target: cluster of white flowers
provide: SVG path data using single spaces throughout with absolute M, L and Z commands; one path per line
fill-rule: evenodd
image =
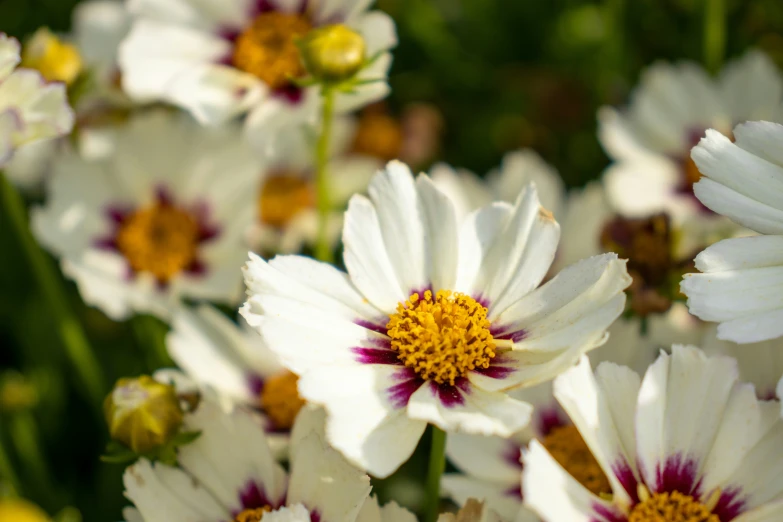
M 650 66 L 626 109 L 601 108 L 598 137 L 613 161 L 601 180 L 568 193 L 557 171 L 529 149 L 511 152 L 485 178 L 441 163 L 416 176 L 401 160 L 400 129 L 373 146 L 356 111 L 386 96 L 396 27 L 387 15 L 355 0 L 95 0 L 80 5 L 68 39 L 40 31 L 25 45 L 0 36 L 0 162 L 9 181 L 23 191 L 44 191 L 43 203 L 31 209 L 30 230 L 77 286 L 82 299 L 116 321 L 151 313 L 171 326 L 164 343 L 178 369 L 119 383 L 105 405 L 111 434 L 139 457 L 124 474 L 127 522 L 415 522 L 415 515 L 393 502 L 380 507 L 368 477 L 386 478 L 398 471 L 418 447 L 431 448 L 430 483 L 414 501 L 438 507 L 441 494 L 463 507 L 455 520 L 580 522 L 774 522 L 783 519 L 783 422 L 777 397 L 783 387 L 783 244 L 783 124 L 783 78 L 765 55 L 750 51 L 713 78 L 694 63 Z M 173 460 L 152 449 L 177 441 Z M 442 478 L 444 454 L 453 467 Z M 419 444 L 429 425 L 431 445 Z M 329 258 L 340 247 L 342 266 Z

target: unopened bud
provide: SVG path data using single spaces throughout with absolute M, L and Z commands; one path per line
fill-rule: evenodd
M 158 382 L 147 375 L 136 378 L 125 378 L 118 380 L 113 390 L 106 398 L 104 404 L 104 412 L 111 437 L 125 445 L 135 452 L 141 454 L 148 452 L 168 442 L 178 433 L 183 421 L 183 413 L 175 389 L 171 386 Z
M 21 66 L 39 71 L 46 81 L 53 82 L 62 82 L 69 86 L 73 84 L 82 71 L 82 58 L 76 46 L 62 41 L 47 28 L 40 28 L 25 45 L 22 54 Z
M 25 500 L 16 498 L 0 500 L 0 521 L 27 522 L 51 522 L 51 520 L 44 511 L 37 506 Z
M 321 27 L 313 30 L 304 37 L 300 45 L 302 59 L 309 73 L 317 79 L 332 82 L 339 82 L 353 77 L 362 67 L 365 61 L 365 42 L 361 35 L 344 25 L 337 24 Z

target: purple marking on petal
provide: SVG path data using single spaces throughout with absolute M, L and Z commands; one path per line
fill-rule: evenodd
M 629 496 L 634 504 L 639 502 L 638 493 L 638 483 L 629 464 L 625 460 L 623 457 L 611 466 L 612 472 L 621 484 L 623 488 Z
M 717 504 L 711 512 L 717 515 L 721 522 L 729 522 L 745 511 L 747 502 L 747 497 L 740 498 L 741 488 L 737 487 L 729 487 L 722 492 Z
M 464 378 L 458 378 L 453 386 L 447 383 L 439 384 L 434 381 L 429 381 L 432 390 L 438 397 L 441 403 L 447 408 L 451 408 L 464 405 L 465 401 L 463 393 L 468 394 L 470 390 L 469 382 Z
M 430 284 L 420 289 L 412 289 L 408 292 L 408 296 L 412 296 L 414 293 L 419 295 L 420 298 L 423 298 L 425 292 L 430 290 L 433 294 L 433 298 L 434 298 L 436 293 L 433 289 L 432 285 Z
M 489 309 L 490 305 L 490 303 L 489 299 L 485 297 L 481 294 L 478 295 L 474 296 L 473 297 L 472 295 L 473 299 L 485 308 Z
M 564 419 L 558 406 L 556 404 L 551 406 L 538 408 L 534 414 L 536 416 L 535 421 L 535 428 L 539 437 L 543 438 L 550 434 L 555 428 L 562 427 L 570 423 Z
M 401 408 L 407 406 L 411 396 L 424 384 L 423 380 L 417 376 L 413 370 L 406 368 L 394 375 L 399 382 L 386 390 L 389 400 L 394 408 Z
M 490 332 L 495 339 L 510 340 L 514 343 L 520 342 L 522 340 L 527 337 L 527 333 L 524 329 L 513 331 L 505 330 L 504 327 L 491 327 Z
M 131 209 L 112 206 L 108 206 L 104 212 L 106 217 L 115 225 L 119 225 L 123 223 L 128 216 L 128 215 L 132 213 Z
M 321 514 L 316 510 L 311 510 L 310 513 L 310 518 L 311 522 L 320 522 L 321 520 Z
M 523 495 L 521 483 L 518 485 L 512 486 L 503 492 L 504 497 L 505 496 L 514 498 L 520 501 L 523 500 Z
M 487 368 L 477 368 L 472 371 L 493 379 L 505 379 L 517 369 L 509 367 L 493 365 L 492 364 Z
M 697 482 L 697 473 L 698 469 L 697 462 L 691 458 L 685 458 L 679 453 L 667 458 L 663 468 L 658 464 L 656 468 L 656 483 L 652 491 L 654 493 L 678 491 L 688 495 L 693 495 L 700 485 Z
M 118 247 L 117 246 L 116 237 L 105 237 L 97 239 L 93 242 L 93 246 L 98 249 L 103 250 L 109 250 L 116 251 Z
M 264 387 L 264 379 L 260 375 L 254 374 L 250 374 L 246 377 L 248 389 L 255 396 L 260 396 L 261 393 Z
M 402 361 L 398 359 L 399 354 L 395 351 L 382 349 L 359 347 L 355 347 L 350 350 L 358 356 L 356 359 L 359 363 L 368 364 L 403 365 Z
M 595 503 L 591 507 L 595 514 L 602 518 L 597 518 L 591 517 L 591 522 L 627 522 L 627 517 L 614 509 L 614 506 L 610 507 L 601 504 Z
M 208 271 L 207 265 L 202 260 L 198 259 L 194 259 L 189 266 L 185 267 L 185 272 L 191 275 L 200 276 L 204 276 Z
M 155 189 L 155 197 L 158 203 L 162 206 L 172 206 L 174 203 L 174 198 L 172 193 L 169 188 L 164 185 L 158 185 Z
M 503 460 L 515 467 L 522 468 L 521 457 L 521 448 L 518 444 L 514 442 L 509 440 L 507 442 L 506 449 L 503 451 L 502 456 Z
M 274 91 L 273 95 L 292 105 L 298 105 L 304 100 L 304 90 L 294 84 L 290 84 Z
M 239 493 L 239 499 L 243 510 L 250 509 L 262 508 L 266 506 L 270 506 L 274 509 L 277 509 L 283 503 L 279 501 L 273 501 L 267 496 L 263 486 L 251 481 L 245 485 Z
M 387 334 L 387 330 L 386 326 L 362 319 L 358 319 L 354 321 L 354 325 L 355 324 L 372 331 L 385 335 Z

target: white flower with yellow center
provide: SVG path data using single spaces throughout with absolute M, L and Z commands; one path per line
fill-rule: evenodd
M 127 5 L 136 18 L 129 36 L 120 48 L 120 58 L 124 87 L 131 96 L 141 101 L 161 100 L 183 107 L 204 124 L 218 124 L 249 111 L 248 128 L 264 135 L 265 147 L 276 149 L 280 128 L 303 122 L 315 122 L 320 104 L 318 87 L 299 88 L 294 81 L 304 76 L 305 72 L 296 42 L 317 27 L 332 24 L 344 24 L 363 36 L 366 57 L 376 59 L 358 74 L 359 79 L 380 81 L 364 83 L 350 93 L 340 94 L 336 102 L 338 111 L 349 111 L 385 96 L 389 89 L 385 81 L 392 57 L 387 51 L 397 43 L 393 21 L 383 12 L 366 10 L 369 2 L 292 0 L 207 0 L 133 0 Z
M 184 429 L 202 432 L 195 441 L 178 449 L 178 464 L 176 468 L 142 459 L 127 469 L 124 475 L 125 495 L 136 507 L 125 509 L 125 519 L 131 522 L 157 522 L 165 520 L 197 520 L 201 522 L 259 522 L 262 518 L 268 522 L 415 522 L 415 516 L 393 503 L 380 508 L 374 498 L 369 496 L 371 489 L 369 477 L 349 464 L 340 454 L 327 446 L 323 440 L 321 416 L 312 413 L 297 423 L 292 444 L 289 476 L 274 459 L 265 439 L 265 433 L 255 417 L 245 410 L 236 409 L 228 413 L 214 403 L 203 400 L 195 412 L 184 417 Z
M 504 390 L 537 384 L 552 378 L 583 354 L 605 342 L 607 326 L 622 312 L 626 300 L 622 291 L 630 282 L 624 263 L 611 253 L 587 259 L 561 272 L 556 278 L 541 286 L 557 247 L 559 228 L 549 212 L 540 207 L 534 185 L 522 192 L 514 204 L 492 203 L 459 221 L 453 202 L 424 174 L 415 179 L 405 165 L 393 161 L 369 183 L 369 198 L 359 195 L 351 198 L 343 229 L 344 259 L 348 274 L 305 257 L 278 257 L 268 263 L 254 255 L 244 270 L 249 298 L 241 310 L 250 325 L 257 328 L 284 365 L 300 376 L 299 390 L 304 400 L 325 406 L 328 416 L 327 432 L 330 443 L 356 464 L 381 477 L 391 474 L 411 455 L 428 422 L 445 430 L 508 436 L 528 424 L 532 406 L 510 398 Z
M 610 491 L 600 495 L 586 488 L 561 465 L 556 451 L 548 452 L 542 443 L 534 440 L 524 456 L 523 489 L 527 505 L 548 522 L 657 522 L 664 520 L 686 522 L 774 522 L 783 518 L 783 485 L 778 479 L 783 467 L 783 427 L 777 402 L 758 400 L 752 385 L 739 383 L 736 362 L 728 357 L 708 357 L 695 347 L 674 346 L 671 355 L 663 353 L 642 377 L 628 368 L 608 363 L 600 364 L 594 374 L 586 357 L 578 365 L 559 376 L 554 383 L 555 396 L 576 427 L 609 483 Z
M 242 139 L 240 129 L 231 126 L 217 130 L 207 130 L 186 117 L 164 112 L 152 112 L 134 118 L 118 133 L 115 154 L 101 161 L 87 161 L 74 154 L 66 154 L 59 158 L 51 181 L 49 202 L 33 214 L 33 229 L 38 239 L 61 259 L 64 272 L 75 280 L 85 301 L 100 308 L 112 318 L 123 319 L 135 312 L 147 312 L 166 317 L 170 308 L 184 298 L 211 300 L 232 304 L 241 298 L 241 278 L 238 270 L 247 251 L 242 238 L 252 219 L 254 194 L 251 189 L 261 166 Z
M 68 104 L 65 88 L 62 84 L 47 84 L 39 72 L 26 69 L 16 69 L 21 60 L 19 42 L 0 32 L 0 167 L 5 167 L 12 158 L 17 148 L 23 145 L 64 135 L 70 132 L 74 123 L 74 115 Z
M 172 328 L 166 339 L 169 355 L 189 376 L 202 386 L 207 386 L 232 403 L 240 404 L 260 410 L 270 447 L 277 458 L 287 458 L 289 434 L 297 415 L 304 404 L 297 391 L 298 377 L 280 365 L 274 353 L 269 350 L 259 334 L 246 326 L 240 327 L 220 312 L 212 307 L 204 305 L 193 311 L 183 308 L 176 311 L 172 319 Z
M 687 62 L 677 64 L 657 63 L 644 72 L 639 86 L 632 95 L 629 107 L 622 112 L 606 107 L 599 112 L 599 137 L 608 154 L 615 162 L 604 174 L 610 201 L 624 215 L 636 217 L 664 211 L 670 213 L 677 222 L 694 215 L 709 213 L 694 196 L 692 187 L 701 175 L 690 158 L 690 150 L 710 127 L 730 136 L 734 125 L 745 121 L 763 119 L 777 121 L 783 116 L 783 81 L 777 68 L 767 56 L 757 51 L 752 51 L 725 66 L 717 79 L 711 78 L 698 64 Z
M 783 125 L 767 122 L 751 122 L 735 127 L 733 141 L 712 129 L 693 151 L 693 159 L 704 176 L 694 187 L 695 193 L 707 207 L 763 235 L 723 240 L 707 248 L 696 257 L 696 267 L 701 273 L 687 274 L 681 284 L 682 292 L 687 295 L 690 312 L 705 321 L 718 322 L 718 338 L 741 343 L 749 343 L 783 337 L 783 208 Z

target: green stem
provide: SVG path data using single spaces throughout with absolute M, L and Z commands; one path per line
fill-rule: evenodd
M 318 219 L 318 233 L 315 248 L 315 255 L 317 259 L 330 263 L 334 261 L 332 248 L 328 234 L 329 220 L 331 209 L 329 178 L 327 170 L 329 158 L 329 151 L 333 117 L 334 117 L 334 102 L 335 94 L 333 89 L 327 85 L 323 85 L 321 93 L 322 99 L 322 128 L 316 146 L 316 188 Z
M 713 74 L 717 74 L 720 70 L 725 53 L 726 41 L 726 9 L 725 0 L 704 0 L 705 4 L 704 9 L 704 27 L 703 32 L 704 36 L 703 45 L 704 60 L 707 70 Z
M 40 436 L 36 422 L 29 411 L 21 411 L 10 415 L 9 432 L 19 459 L 23 463 L 26 474 L 40 490 L 48 492 L 52 483 L 46 459 L 40 445 Z
M 445 456 L 446 432 L 433 425 L 431 428 L 432 437 L 428 472 L 426 482 L 426 494 L 427 510 L 425 514 L 425 522 L 435 522 L 439 516 L 440 496 L 440 485 L 441 477 L 445 469 Z
M 165 325 L 156 318 L 148 315 L 138 315 L 133 317 L 131 322 L 133 330 L 142 352 L 146 354 L 148 366 L 151 370 L 173 366 L 174 364 L 168 353 L 165 341 L 166 329 Z
M 45 300 L 48 304 L 56 329 L 70 361 L 77 373 L 80 386 L 89 401 L 99 409 L 106 389 L 103 374 L 80 323 L 74 314 L 68 301 L 62 279 L 51 261 L 34 239 L 28 227 L 25 209 L 21 197 L 4 175 L 0 174 L 0 189 L 2 196 L 3 207 L 20 242 Z
M 20 494 L 21 490 L 19 478 L 12 465 L 9 455 L 4 446 L 2 438 L 0 436 L 0 487 L 0 496 L 6 493 L 10 493 L 11 496 L 16 496 Z

